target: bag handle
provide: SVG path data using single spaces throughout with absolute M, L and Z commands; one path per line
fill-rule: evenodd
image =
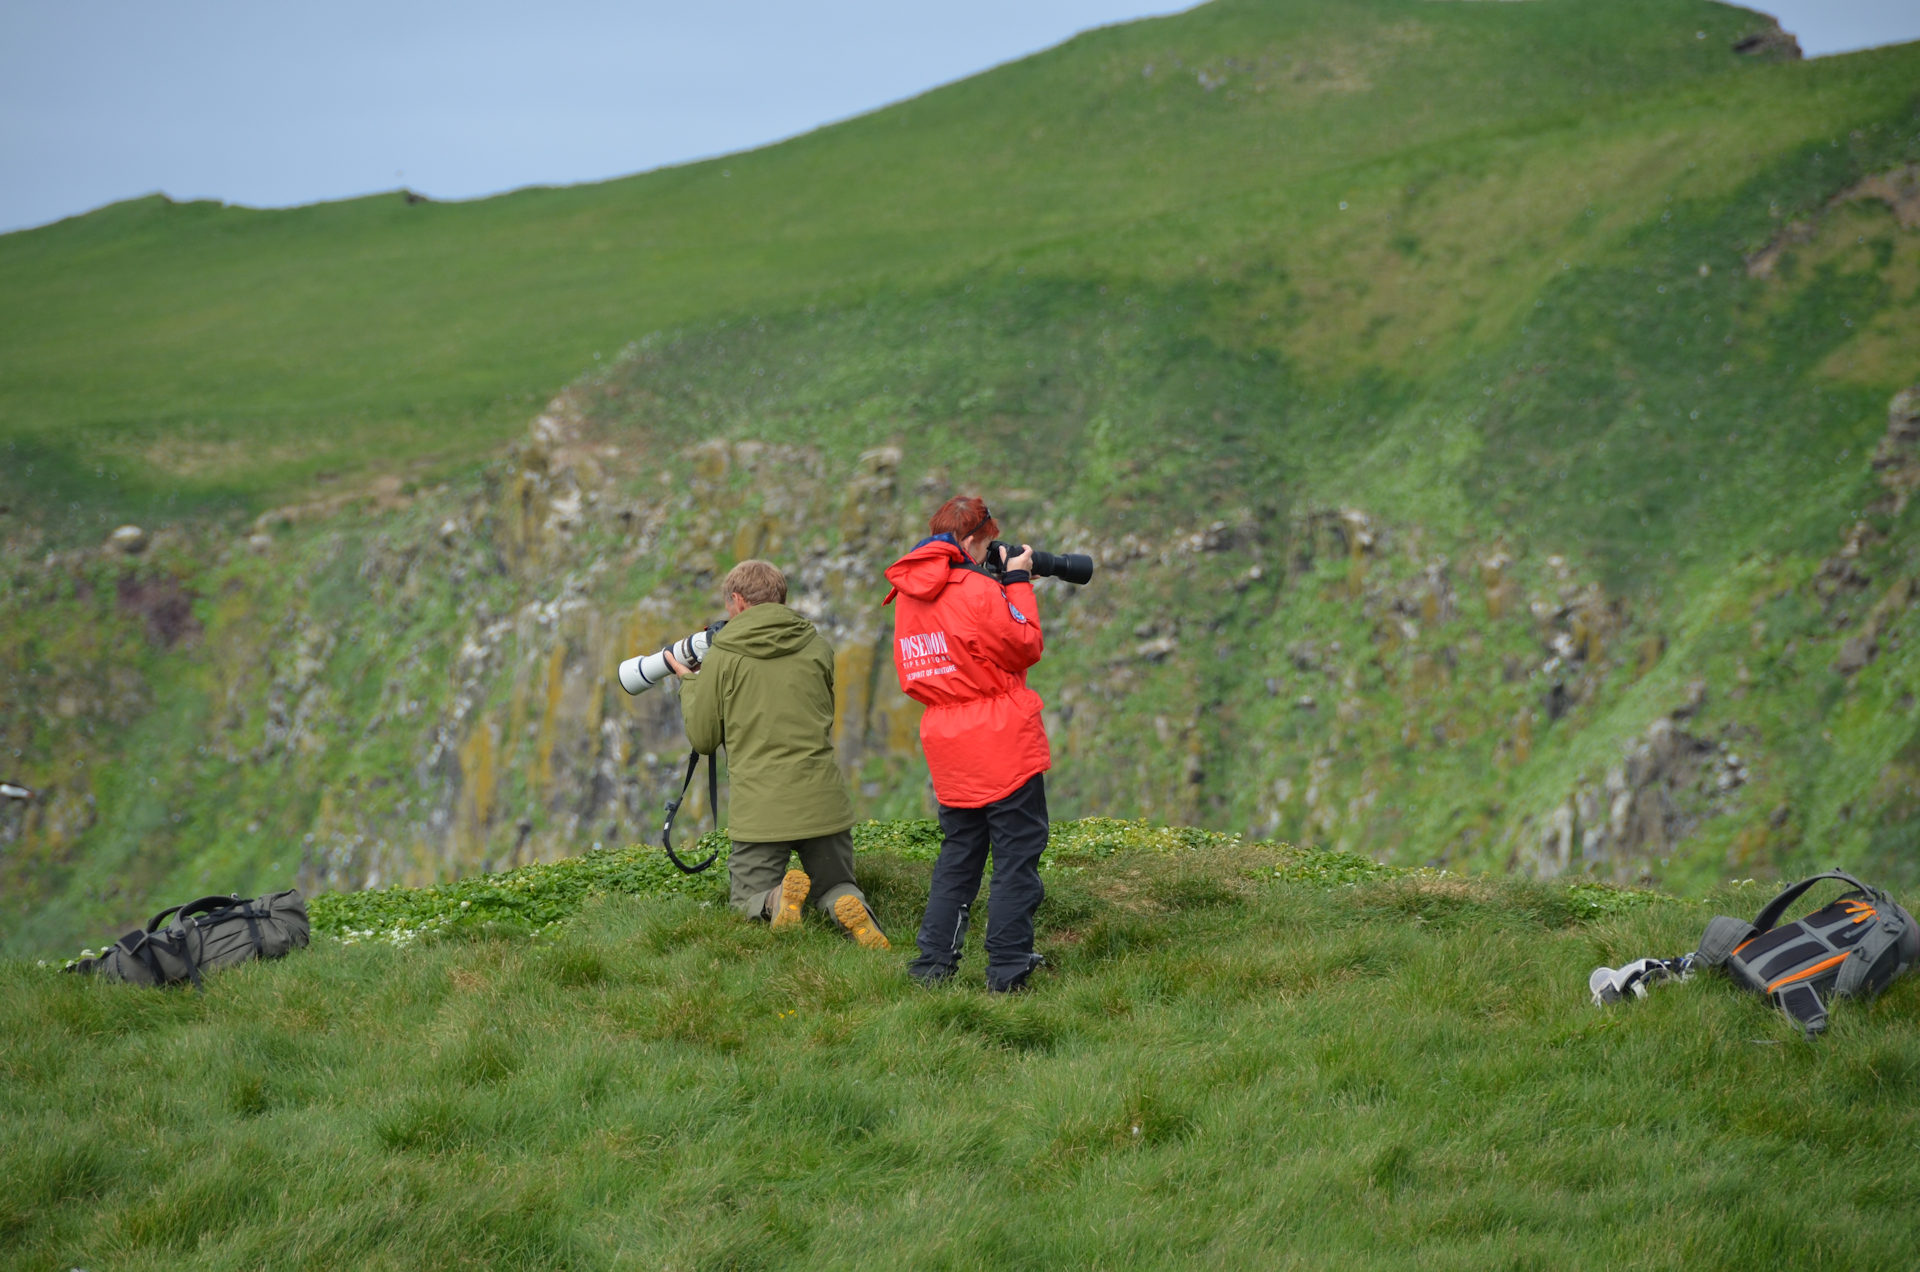
M 200 898 L 186 904 L 167 908 L 158 913 L 147 926 L 146 932 L 159 932 L 164 921 L 172 915 L 177 923 L 196 914 L 207 913 L 237 904 L 240 900 L 237 894 L 215 894 Z
M 1806 893 L 1816 883 L 1830 879 L 1842 881 L 1851 884 L 1864 895 L 1883 900 L 1884 894 L 1842 870 L 1830 870 L 1803 880 L 1791 886 L 1768 903 L 1754 920 L 1753 925 L 1757 932 L 1764 933 L 1772 929 L 1792 903 Z
M 689 876 L 700 873 L 711 867 L 720 855 L 717 848 L 706 860 L 692 866 L 687 865 L 674 850 L 671 841 L 673 823 L 689 789 L 701 755 L 696 749 L 689 753 L 687 768 L 678 797 L 668 800 L 665 806 L 665 820 L 661 834 L 662 845 L 674 866 Z M 718 829 L 717 760 L 712 756 L 708 756 L 708 779 L 709 803 Z
M 135 951 L 159 981 L 162 975 L 146 938 L 160 931 L 162 922 L 172 915 L 172 927 L 186 937 L 183 921 L 198 915 L 212 915 L 227 911 L 235 911 L 246 920 L 250 938 L 257 952 L 263 948 L 256 913 L 251 902 L 242 900 L 238 894 L 211 894 L 182 905 L 165 909 L 153 918 Z M 189 977 L 196 991 L 204 993 L 205 989 L 199 965 L 199 953 L 191 948 L 186 939 L 180 939 L 177 954 L 187 965 Z

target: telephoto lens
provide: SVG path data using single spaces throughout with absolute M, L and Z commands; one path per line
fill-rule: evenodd
M 1091 581 L 1095 563 L 1090 555 L 1077 553 L 1057 554 L 1046 552 L 1036 548 L 1032 552 L 1031 574 L 1037 577 L 1055 577 L 1072 584 L 1083 585 Z M 990 569 L 997 575 L 1004 575 L 1007 561 L 1017 554 L 1019 547 L 996 539 L 988 547 L 986 560 Z
M 684 665 L 690 668 L 697 668 L 711 645 L 713 639 L 726 624 L 724 619 L 668 645 L 662 650 L 623 661 L 618 668 L 618 678 L 622 688 L 631 695 L 637 695 L 658 685 L 675 674 L 666 658 L 669 652 Z
M 1078 585 L 1088 584 L 1093 576 L 1094 564 L 1091 555 L 1076 553 L 1055 554 L 1034 549 L 1031 573 L 1037 576 L 1058 578 L 1066 582 Z

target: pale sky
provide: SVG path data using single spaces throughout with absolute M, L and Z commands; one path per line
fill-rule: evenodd
M 346 0 L 297 6 L 250 0 L 0 0 L 0 231 L 27 227 L 146 193 L 278 207 L 408 186 L 437 198 L 470 198 L 531 184 L 593 181 L 761 145 L 882 106 L 1059 42 L 1086 28 L 1189 8 L 1182 0 L 778 0 L 551 0 Z M 1771 6 L 1810 56 L 1920 38 L 1920 0 L 1791 0 Z

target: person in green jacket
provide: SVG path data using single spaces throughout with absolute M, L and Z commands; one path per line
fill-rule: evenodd
M 729 759 L 730 907 L 751 918 L 770 920 L 775 931 L 797 927 L 808 899 L 836 920 L 851 937 L 866 948 L 890 948 L 855 880 L 851 828 L 855 818 L 830 737 L 834 718 L 834 654 L 829 644 L 805 618 L 786 606 L 787 580 L 778 568 L 765 561 L 747 559 L 731 569 L 723 584 L 728 620 L 697 668 L 667 657 L 681 684 L 682 713 L 694 750 L 709 756 L 724 745 Z M 801 868 L 787 869 L 796 852 Z

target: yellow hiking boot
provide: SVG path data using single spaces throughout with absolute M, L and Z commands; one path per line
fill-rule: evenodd
M 771 920 L 771 928 L 775 931 L 796 928 L 801 924 L 804 904 L 811 890 L 811 879 L 803 870 L 789 870 L 784 877 Z
M 858 897 L 851 894 L 844 894 L 834 904 L 834 916 L 855 942 L 864 948 L 876 950 L 890 949 L 890 943 L 873 918 L 869 910 Z

